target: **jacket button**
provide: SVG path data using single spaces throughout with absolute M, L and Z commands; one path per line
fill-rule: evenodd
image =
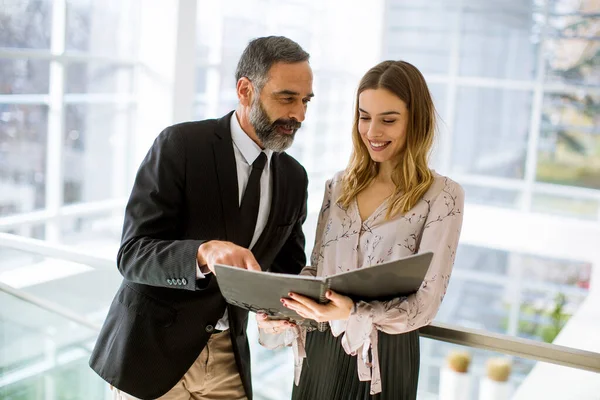
M 206 331 L 206 332 L 210 333 L 214 331 L 214 327 L 211 325 L 207 325 L 205 329 Z
M 184 278 L 183 277 L 181 281 L 183 285 L 187 285 L 187 280 Z
M 170 285 L 174 284 L 173 283 L 171 279 L 167 279 L 167 283 Z
M 176 283 L 177 281 L 177 285 L 182 285 L 182 283 L 181 279 L 177 279 Z

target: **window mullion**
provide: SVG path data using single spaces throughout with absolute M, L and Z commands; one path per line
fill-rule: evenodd
M 45 189 L 46 210 L 50 212 L 51 217 L 46 224 L 45 235 L 46 240 L 54 242 L 60 242 L 60 223 L 59 218 L 60 210 L 63 204 L 64 184 L 63 162 L 64 144 L 64 125 L 65 117 L 64 94 L 65 66 L 62 61 L 54 60 L 50 62 L 49 99 L 48 128 L 47 136 Z M 51 53 L 56 56 L 61 56 L 65 53 L 66 30 L 66 0 L 57 0 L 52 2 L 52 18 Z

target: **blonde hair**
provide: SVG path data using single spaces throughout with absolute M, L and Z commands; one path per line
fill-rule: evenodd
M 397 165 L 392 174 L 392 180 L 396 186 L 386 215 L 388 219 L 399 213 L 406 213 L 416 205 L 432 184 L 434 179 L 431 171 L 428 166 L 428 159 L 434 140 L 436 125 L 436 113 L 432 98 L 424 78 L 417 68 L 405 61 L 384 61 L 369 70 L 361 79 L 356 95 L 355 114 L 352 132 L 353 149 L 349 163 L 342 180 L 342 192 L 338 200 L 341 205 L 347 208 L 353 199 L 375 179 L 379 170 L 378 163 L 372 160 L 358 130 L 359 114 L 359 97 L 362 92 L 369 89 L 385 89 L 394 94 L 406 104 L 408 111 L 408 119 L 405 146 L 397 157 Z

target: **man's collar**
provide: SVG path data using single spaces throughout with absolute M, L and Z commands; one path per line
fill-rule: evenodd
M 234 112 L 231 117 L 230 128 L 233 142 L 236 146 L 248 164 L 251 165 L 263 151 L 267 156 L 267 165 L 269 165 L 273 154 L 273 151 L 269 149 L 262 150 L 248 135 L 242 128 L 237 117 L 237 112 Z

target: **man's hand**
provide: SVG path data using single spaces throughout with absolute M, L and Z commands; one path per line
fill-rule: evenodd
M 231 242 L 212 240 L 201 244 L 198 249 L 197 256 L 198 265 L 202 267 L 206 265 L 211 272 L 214 273 L 214 264 L 221 264 L 233 266 L 254 271 L 262 271 L 259 265 L 251 251 L 235 244 Z
M 294 327 L 296 325 L 290 321 L 282 320 L 275 320 L 271 319 L 264 313 L 257 313 L 256 318 L 257 324 L 259 328 L 265 331 L 265 333 L 272 334 L 282 333 L 285 329 Z
M 341 295 L 329 290 L 325 296 L 331 301 L 326 304 L 320 304 L 307 297 L 293 293 L 289 294 L 290 298 L 285 298 L 281 299 L 284 306 L 294 311 L 303 317 L 314 320 L 318 322 L 323 322 L 335 320 L 347 320 L 354 304 L 351 298 Z

